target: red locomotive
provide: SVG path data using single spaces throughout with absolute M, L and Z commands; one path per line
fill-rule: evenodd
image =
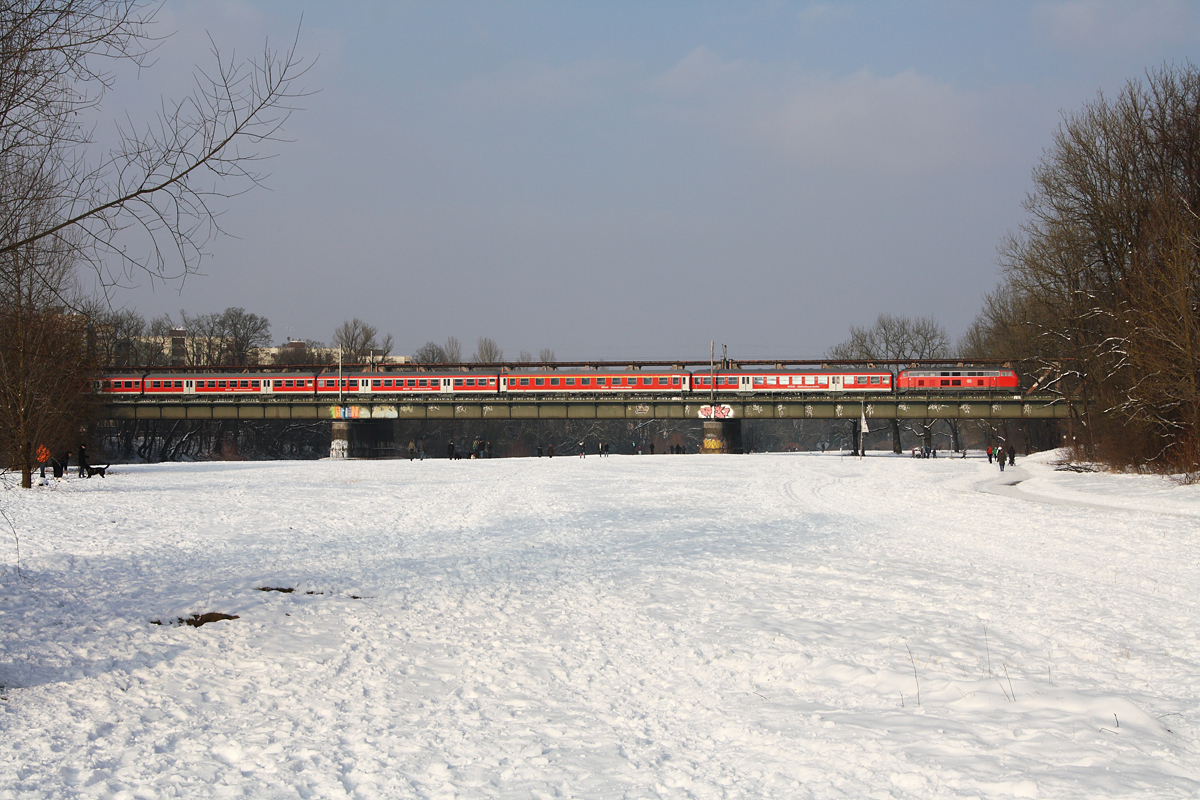
M 896 384 L 897 391 L 946 391 L 973 390 L 977 391 L 1018 390 L 1018 377 L 1012 369 L 982 369 L 978 370 L 960 369 L 951 370 L 907 369 L 899 372 Z

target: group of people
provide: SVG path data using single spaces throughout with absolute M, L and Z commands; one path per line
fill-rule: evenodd
M 1000 470 L 1002 473 L 1007 465 L 1015 466 L 1015 459 L 1016 451 L 1013 445 L 1009 444 L 1006 449 L 1003 445 L 998 445 L 994 448 L 990 446 L 986 449 L 989 463 L 993 462 L 994 457 L 999 464 Z
M 66 477 L 70 456 L 69 449 L 58 456 L 52 456 L 46 445 L 42 445 L 37 448 L 36 454 L 40 469 L 40 478 L 45 480 L 47 464 L 51 467 L 53 477 L 58 478 Z M 89 463 L 85 444 L 80 444 L 77 457 L 78 476 L 82 478 L 90 476 L 88 472 Z
M 486 441 L 481 437 L 476 437 L 473 441 L 470 449 L 469 458 L 474 459 L 493 458 L 493 448 L 490 440 Z M 467 457 L 462 450 L 457 449 L 453 439 L 447 443 L 447 457 L 452 460 Z M 422 444 L 420 451 L 420 456 L 423 461 L 424 458 L 424 448 Z M 413 443 L 410 441 L 410 460 L 412 460 L 412 453 Z

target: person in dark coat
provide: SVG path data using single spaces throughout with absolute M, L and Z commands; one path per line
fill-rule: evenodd
M 453 460 L 455 456 L 455 446 L 452 440 L 447 444 L 447 455 L 449 459 Z
M 85 445 L 81 444 L 78 450 L 78 476 L 81 478 L 86 477 L 86 471 L 89 464 L 87 458 Z
M 1015 466 L 1015 447 L 1010 444 L 1007 449 L 1008 462 L 1010 466 Z

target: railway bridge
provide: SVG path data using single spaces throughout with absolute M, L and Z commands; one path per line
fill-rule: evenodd
M 257 397 L 228 399 L 131 397 L 106 399 L 99 416 L 112 420 L 327 420 L 333 425 L 334 452 L 347 452 L 357 431 L 387 430 L 387 420 L 545 420 L 578 419 L 610 420 L 691 419 L 704 426 L 706 450 L 735 453 L 741 449 L 741 420 L 794 419 L 838 420 L 943 419 L 1057 419 L 1069 416 L 1069 407 L 1059 396 L 1047 394 L 1020 395 L 911 393 L 898 394 L 852 395 L 750 395 L 731 393 L 678 396 L 601 396 L 578 398 L 509 396 L 503 395 L 405 398 L 401 400 L 372 398 L 348 399 Z

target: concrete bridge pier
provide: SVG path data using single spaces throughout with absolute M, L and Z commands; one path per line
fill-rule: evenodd
M 330 459 L 340 459 L 353 458 L 357 459 L 386 458 L 396 456 L 394 424 L 392 420 L 367 420 L 333 420 Z
M 703 426 L 704 437 L 702 447 L 703 453 L 743 453 L 741 419 L 728 420 L 704 421 Z

